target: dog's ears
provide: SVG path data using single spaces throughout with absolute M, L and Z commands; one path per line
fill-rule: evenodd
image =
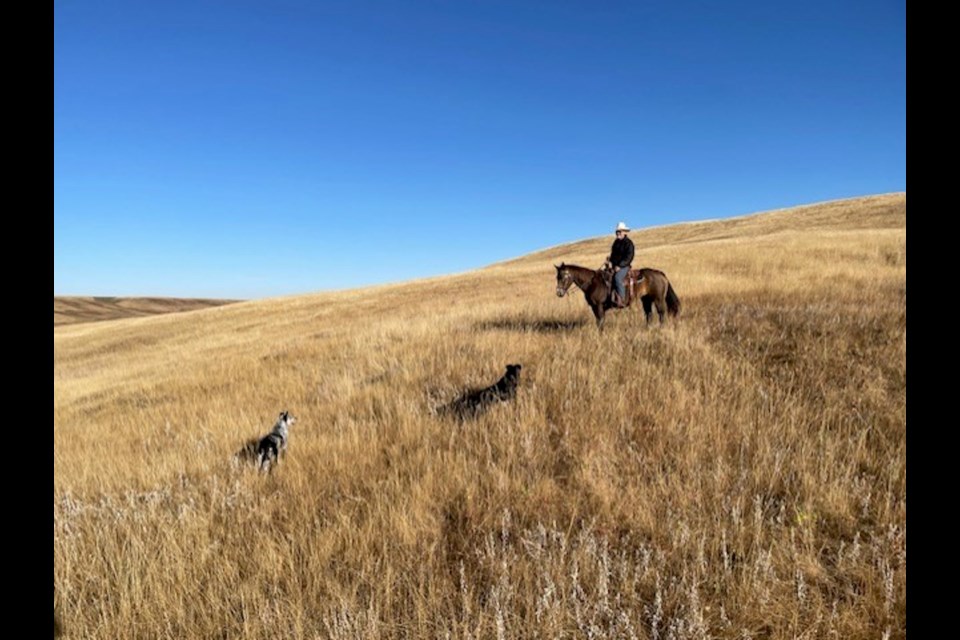
M 288 411 L 287 410 L 280 412 L 279 418 L 282 420 L 286 419 L 288 415 Z

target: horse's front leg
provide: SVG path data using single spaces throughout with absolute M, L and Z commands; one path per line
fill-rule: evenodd
M 603 325 L 605 317 L 603 303 L 599 304 L 594 304 L 592 307 L 596 320 L 598 328 L 602 330 Z

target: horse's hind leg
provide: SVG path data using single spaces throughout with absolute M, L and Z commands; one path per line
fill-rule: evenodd
M 650 324 L 653 302 L 649 296 L 641 298 L 647 326 Z
M 664 325 L 666 310 L 667 308 L 664 296 L 659 296 L 656 301 L 656 307 L 659 317 L 660 325 Z

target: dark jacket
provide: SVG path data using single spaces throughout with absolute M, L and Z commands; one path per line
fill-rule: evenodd
M 615 267 L 620 268 L 630 266 L 634 257 L 634 245 L 628 236 L 617 239 L 613 243 L 609 260 Z

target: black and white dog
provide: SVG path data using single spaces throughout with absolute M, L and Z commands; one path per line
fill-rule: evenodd
M 289 428 L 297 421 L 288 411 L 284 411 L 279 414 L 278 420 L 271 432 L 262 438 L 257 445 L 257 463 L 260 470 L 268 468 L 273 461 L 279 462 L 279 457 L 286 449 L 289 436 Z

